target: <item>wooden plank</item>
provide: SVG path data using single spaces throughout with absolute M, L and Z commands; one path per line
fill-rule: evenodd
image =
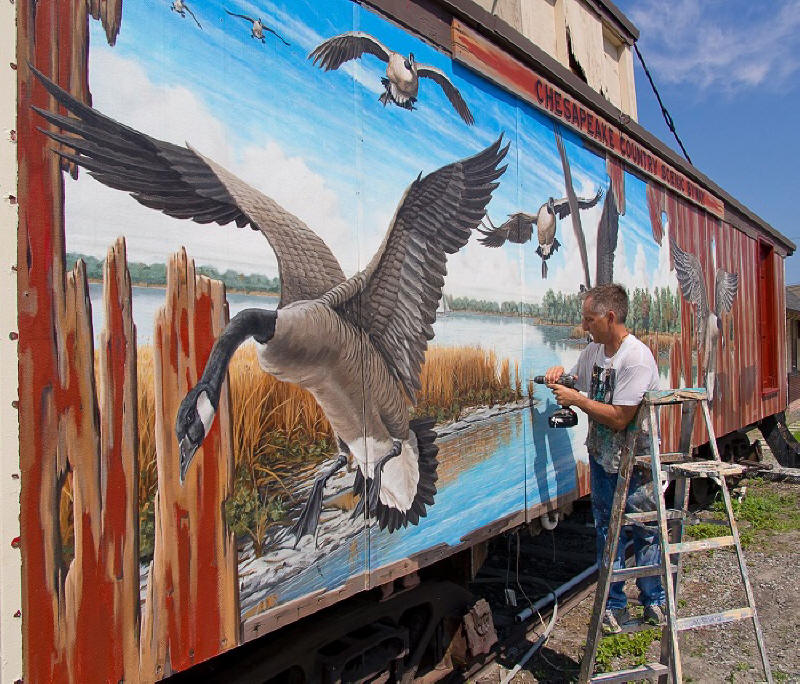
M 146 624 L 152 628 L 152 634 L 142 634 L 142 677 L 159 679 L 174 670 L 182 670 L 239 644 L 239 613 L 235 538 L 223 519 L 223 502 L 232 494 L 234 465 L 228 380 L 223 384 L 216 417 L 182 484 L 179 475 L 179 449 L 174 431 L 174 419 L 183 396 L 199 379 L 214 341 L 229 318 L 223 284 L 195 276 L 194 265 L 182 248 L 168 263 L 166 304 L 157 314 L 154 332 L 155 420 L 158 478 L 153 566 L 151 574 L 152 600 L 144 608 Z
M 99 337 L 99 344 L 100 472 L 106 474 L 102 481 L 102 530 L 101 551 L 106 579 L 110 584 L 111 604 L 106 607 L 109 616 L 107 628 L 113 639 L 113 670 L 103 673 L 113 681 L 136 682 L 139 675 L 139 518 L 138 495 L 139 472 L 138 453 L 138 420 L 136 328 L 133 324 L 131 282 L 126 260 L 126 246 L 123 238 L 118 238 L 115 244 L 108 250 L 104 266 L 104 288 L 105 326 Z M 84 647 L 89 652 L 94 648 L 93 635 L 87 632 Z M 86 596 L 92 589 L 86 586 Z M 89 604 L 87 610 L 97 610 Z
M 591 678 L 590 682 L 608 684 L 619 682 L 625 682 L 640 681 L 646 679 L 655 678 L 669 673 L 669 668 L 659 663 L 652 663 L 641 666 L 621 671 L 599 674 Z
M 634 579 L 662 574 L 662 568 L 660 564 L 643 566 L 637 566 L 612 570 L 612 582 Z M 670 572 L 674 573 L 678 569 L 671 565 Z
M 699 400 L 707 398 L 707 392 L 705 388 L 695 387 L 693 388 L 684 388 L 665 390 L 656 390 L 646 392 L 644 397 L 647 402 L 653 405 L 663 405 L 674 404 L 692 400 Z
M 670 554 L 703 551 L 714 549 L 727 547 L 736 545 L 733 536 L 728 535 L 718 537 L 695 540 L 668 545 Z
M 707 626 L 718 625 L 740 620 L 752 618 L 754 613 L 753 609 L 747 607 L 741 608 L 731 609 L 717 613 L 680 618 L 677 621 L 677 630 L 682 631 Z

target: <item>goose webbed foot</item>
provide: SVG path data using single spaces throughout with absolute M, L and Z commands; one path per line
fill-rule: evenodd
M 367 494 L 369 515 L 374 515 L 378 505 L 381 482 L 382 470 L 388 461 L 400 454 L 402 449 L 402 444 L 400 440 L 395 440 L 389 453 L 378 460 L 375 466 L 372 479 L 368 481 L 368 489 Z
M 292 529 L 295 539 L 294 549 L 296 548 L 301 538 L 308 534 L 314 534 L 317 528 L 321 511 L 324 488 L 329 478 L 347 464 L 348 457 L 345 452 L 340 452 L 335 462 L 330 468 L 319 475 L 315 480 L 309 496 L 297 521 Z

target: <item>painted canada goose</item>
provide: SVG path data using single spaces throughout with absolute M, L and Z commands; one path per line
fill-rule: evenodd
M 671 235 L 670 242 L 676 273 L 681 291 L 685 299 L 696 307 L 696 321 L 695 334 L 697 347 L 703 350 L 703 366 L 705 373 L 705 381 L 704 385 L 707 390 L 709 403 L 713 402 L 716 380 L 716 367 L 717 342 L 720 337 L 724 349 L 726 335 L 722 334 L 722 313 L 729 313 L 732 309 L 733 300 L 738 290 L 738 275 L 716 267 L 716 248 L 712 240 L 712 255 L 715 274 L 714 303 L 713 311 L 709 304 L 702 267 L 698 257 L 679 248 Z
M 469 125 L 474 124 L 474 118 L 460 92 L 443 71 L 433 66 L 416 62 L 412 52 L 408 56 L 392 51 L 375 38 L 367 33 L 356 31 L 341 34 L 328 39 L 316 47 L 307 57 L 326 71 L 338 69 L 343 63 L 362 57 L 366 52 L 387 63 L 386 77 L 381 79 L 385 91 L 378 100 L 385 105 L 390 102 L 404 109 L 413 110 L 417 99 L 420 78 L 429 78 L 440 85 L 449 101 L 462 119 Z
M 494 226 L 489 219 L 490 228 L 486 230 L 478 229 L 484 236 L 478 240 L 487 247 L 500 247 L 507 241 L 517 244 L 522 244 L 531 240 L 533 224 L 537 226 L 538 245 L 536 251 L 542 260 L 542 278 L 547 278 L 547 260 L 561 246 L 556 236 L 557 219 L 563 219 L 570 214 L 568 198 L 557 199 L 551 197 L 539 209 L 535 215 L 519 212 L 509 215 L 509 219 L 498 227 Z M 591 198 L 577 198 L 580 210 L 594 207 L 603 195 L 602 189 L 598 189 L 597 194 Z
M 31 67 L 50 93 L 72 116 L 34 108 L 42 117 L 66 133 L 45 133 L 75 152 L 57 151 L 59 155 L 81 166 L 103 184 L 129 193 L 140 203 L 174 217 L 205 223 L 248 225 L 264 234 L 275 252 L 281 276 L 281 298 L 277 311 L 247 309 L 234 316 L 216 341 L 199 382 L 184 397 L 176 417 L 176 434 L 180 447 L 180 473 L 183 478 L 213 422 L 227 368 L 234 351 L 250 337 L 256 342 L 261 367 L 281 380 L 297 383 L 312 393 L 332 424 L 340 449 L 335 464 L 317 478 L 296 527 L 296 539 L 316 531 L 325 482 L 352 457 L 357 467 L 355 490 L 361 497 L 356 513 L 365 511 L 388 531 L 417 522 L 434 502 L 437 461 L 432 421 L 410 421 L 408 412 L 421 386 L 419 376 L 443 286 L 447 257 L 462 248 L 479 222 L 506 166 L 498 166 L 508 151 L 501 138 L 481 152 L 414 180 L 404 193 L 379 250 L 364 270 L 347 279 L 326 243 L 302 221 L 210 159 L 191 149 L 160 141 L 121 124 L 77 100 Z
M 273 34 L 287 46 L 290 46 L 290 43 L 286 41 L 283 37 L 274 30 L 266 25 L 260 18 L 255 19 L 247 15 L 235 13 L 225 9 L 225 12 L 231 16 L 243 19 L 251 23 L 251 37 L 265 43 L 264 31 L 267 31 Z
M 199 28 L 202 30 L 202 26 L 195 15 L 184 0 L 173 0 L 170 7 L 170 10 L 178 13 L 181 17 L 185 18 L 187 12 L 189 13 Z

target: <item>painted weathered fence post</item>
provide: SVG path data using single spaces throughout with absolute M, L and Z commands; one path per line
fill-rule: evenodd
M 228 383 L 224 384 L 212 429 L 194 458 L 183 484 L 179 478 L 179 449 L 175 433 L 175 417 L 183 396 L 198 381 L 215 339 L 227 321 L 227 307 L 223 283 L 195 276 L 193 263 L 183 249 L 169 260 L 166 306 L 157 313 L 154 335 L 155 399 L 158 482 L 155 546 L 143 619 L 142 650 L 142 676 L 160 679 L 173 669 L 183 669 L 238 644 L 239 622 L 235 537 L 224 522 L 224 501 L 232 494 L 234 469 L 231 419 Z

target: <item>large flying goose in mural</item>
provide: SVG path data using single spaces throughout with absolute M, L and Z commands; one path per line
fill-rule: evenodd
M 276 254 L 281 277 L 281 298 L 277 311 L 248 309 L 234 316 L 215 343 L 199 383 L 184 397 L 176 419 L 176 433 L 180 446 L 180 470 L 182 478 L 212 425 L 229 362 L 235 350 L 248 338 L 256 340 L 261 368 L 282 380 L 294 382 L 310 391 L 323 409 L 337 435 L 340 452 L 334 465 L 318 477 L 296 527 L 297 539 L 316 530 L 326 480 L 352 457 L 358 469 L 355 488 L 362 496 L 360 505 L 388 531 L 417 522 L 434 500 L 438 448 L 430 421 L 409 421 L 409 410 L 420 387 L 420 372 L 443 286 L 447 256 L 463 247 L 478 224 L 506 167 L 499 165 L 508 151 L 501 138 L 482 152 L 414 180 L 404 194 L 381 246 L 364 270 L 347 279 L 325 242 L 299 219 L 207 157 L 191 149 L 160 141 L 123 125 L 81 103 L 39 73 L 35 72 L 57 101 L 74 117 L 35 108 L 42 117 L 71 135 L 47 132 L 50 137 L 75 151 L 57 153 L 88 170 L 100 183 L 128 192 L 142 204 L 175 217 L 206 223 L 249 225 L 264 234 Z
M 570 214 L 569 200 L 565 197 L 557 200 L 551 196 L 539 209 L 535 215 L 519 212 L 509 215 L 509 219 L 497 228 L 489 221 L 491 228 L 487 230 L 477 229 L 485 236 L 478 240 L 488 247 L 501 247 L 506 241 L 517 244 L 522 244 L 531 240 L 533 224 L 537 226 L 538 245 L 536 251 L 542 260 L 542 277 L 547 279 L 547 260 L 561 246 L 556 236 L 557 219 L 563 219 Z M 595 206 L 603 195 L 602 189 L 598 189 L 596 196 L 589 198 L 577 198 L 578 209 L 587 209 Z
M 698 257 L 679 248 L 671 236 L 670 242 L 676 273 L 683 297 L 696 307 L 696 319 L 695 334 L 697 347 L 703 350 L 703 367 L 705 371 L 704 385 L 707 390 L 709 403 L 713 402 L 715 392 L 717 341 L 722 331 L 722 314 L 730 312 L 738 287 L 738 275 L 716 267 L 716 251 L 712 242 L 712 252 L 715 272 L 714 309 L 710 308 L 702 267 Z M 722 333 L 722 345 L 725 346 L 725 335 Z
M 361 57 L 366 53 L 373 55 L 387 63 L 386 77 L 381 79 L 385 91 L 378 99 L 385 105 L 391 102 L 402 108 L 413 110 L 417 99 L 420 78 L 429 78 L 440 85 L 451 104 L 462 119 L 469 125 L 474 124 L 474 118 L 460 92 L 443 71 L 433 66 L 416 62 L 412 52 L 407 56 L 389 49 L 374 37 L 364 32 L 349 32 L 332 37 L 319 45 L 308 55 L 311 60 L 326 71 L 338 69 L 344 63 Z

